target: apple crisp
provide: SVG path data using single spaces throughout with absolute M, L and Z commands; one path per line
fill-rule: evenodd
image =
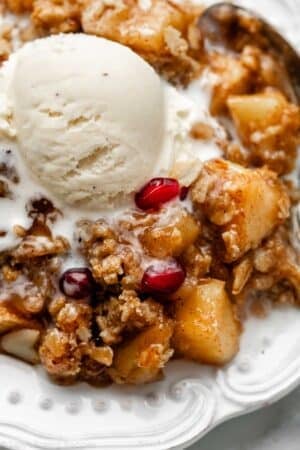
M 168 361 L 175 356 L 205 364 L 224 365 L 237 354 L 244 320 L 249 312 L 265 310 L 266 301 L 269 305 L 284 304 L 300 306 L 300 278 L 299 251 L 292 234 L 293 211 L 299 198 L 297 189 L 287 177 L 295 168 L 300 137 L 300 109 L 287 90 L 282 66 L 261 42 L 247 39 L 234 52 L 207 47 L 197 22 L 205 8 L 169 0 L 5 0 L 5 8 L 13 14 L 28 14 L 31 28 L 23 29 L 24 41 L 51 34 L 84 32 L 119 42 L 135 51 L 169 82 L 185 87 L 207 72 L 211 77 L 210 111 L 224 132 L 221 138 L 212 126 L 199 119 L 189 131 L 195 145 L 215 139 L 221 156 L 202 163 L 196 180 L 190 186 L 183 186 L 174 178 L 156 178 L 149 180 L 135 196 L 135 202 L 129 210 L 110 221 L 103 217 L 92 220 L 83 219 L 74 225 L 76 240 L 76 255 L 82 263 L 82 267 L 66 265 L 73 246 L 64 234 L 55 232 L 55 224 L 64 214 L 46 197 L 32 198 L 25 208 L 29 226 L 16 225 L 13 230 L 3 229 L 0 219 L 0 239 L 11 232 L 18 240 L 17 245 L 0 252 L 0 347 L 2 352 L 33 364 L 41 363 L 51 378 L 65 385 L 80 380 L 99 386 L 110 382 L 136 384 L 159 380 Z M 13 196 L 11 187 L 21 183 L 9 153 L 1 151 L 0 176 L 0 203 Z M 12 29 L 0 28 L 0 63 L 6 60 L 12 50 Z

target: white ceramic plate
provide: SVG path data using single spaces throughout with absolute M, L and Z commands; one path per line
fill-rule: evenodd
M 0 445 L 13 450 L 51 449 L 86 450 L 100 449 L 123 450 L 130 449 L 157 450 L 186 447 L 221 422 L 230 418 L 267 405 L 281 397 L 300 383 L 300 310 L 289 308 L 275 309 L 267 319 L 249 319 L 242 337 L 240 354 L 228 367 L 221 369 L 208 368 L 182 361 L 171 362 L 166 371 L 166 378 L 161 382 L 141 387 L 112 387 L 104 389 L 96 389 L 83 384 L 72 387 L 61 387 L 51 384 L 41 369 L 36 369 L 4 356 L 0 356 Z M 260 0 L 259 4 L 254 0 L 246 0 L 240 2 L 261 12 L 290 38 L 300 48 L 299 0 Z M 275 8 L 280 13 L 274 16 Z

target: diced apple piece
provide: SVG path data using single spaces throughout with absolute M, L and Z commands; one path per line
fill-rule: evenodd
M 245 147 L 251 151 L 250 160 L 257 165 L 265 165 L 279 173 L 284 173 L 290 171 L 293 167 L 296 156 L 297 145 L 300 138 L 299 134 L 300 124 L 300 112 L 297 106 L 288 102 L 284 96 L 278 91 L 274 90 L 269 90 L 262 93 L 249 95 L 230 96 L 227 102 L 228 107 L 240 137 Z
M 161 370 L 172 355 L 172 351 L 170 348 L 170 341 L 173 331 L 173 323 L 168 319 L 164 319 L 161 323 L 154 325 L 138 334 L 135 338 L 125 343 L 116 349 L 112 368 L 108 369 L 109 374 L 115 382 L 120 384 L 124 383 L 135 384 L 147 383 L 156 380 L 161 373 Z
M 174 218 L 174 223 L 162 226 L 156 224 L 147 228 L 140 237 L 141 242 L 150 255 L 158 258 L 171 257 L 176 257 L 183 253 L 187 247 L 195 242 L 200 233 L 200 227 L 192 215 L 191 215 L 185 211 L 181 211 L 181 215 Z
M 231 96 L 227 101 L 230 112 L 243 141 L 248 142 L 251 132 L 260 130 L 263 131 L 266 127 L 279 124 L 286 108 L 289 105 L 284 96 L 279 92 L 274 90 L 258 94 Z
M 257 169 L 248 169 L 224 160 L 214 160 L 206 163 L 199 177 L 192 190 L 192 198 L 196 207 L 200 207 L 209 220 L 215 225 L 220 238 L 220 253 L 226 262 L 235 261 L 251 249 L 257 248 L 261 241 L 269 235 L 275 228 L 286 220 L 289 214 L 290 201 L 285 187 L 276 174 L 265 168 Z M 222 254 L 222 245 L 224 249 Z
M 38 341 L 40 337 L 40 331 L 32 329 L 21 329 L 23 330 L 14 331 L 9 333 L 2 337 L 0 344 L 2 349 L 7 353 L 23 360 L 32 364 L 37 364 L 39 361 L 39 356 L 36 347 Z
M 223 365 L 232 359 L 238 351 L 240 329 L 239 324 L 235 318 L 232 306 L 225 289 L 225 283 L 219 280 L 213 279 L 202 279 L 195 285 L 185 285 L 177 294 L 175 318 L 175 327 L 173 339 L 173 344 L 175 351 L 185 358 L 208 364 Z
M 5 303 L 0 303 L 0 334 L 3 334 L 15 329 L 20 328 L 25 328 L 23 327 L 30 328 L 36 328 L 35 322 L 27 319 L 16 313 L 8 307 Z

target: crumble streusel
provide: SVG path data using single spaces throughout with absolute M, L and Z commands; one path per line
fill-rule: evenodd
M 69 266 L 69 259 L 73 246 L 70 237 L 56 231 L 56 224 L 67 211 L 62 211 L 46 197 L 33 198 L 26 205 L 27 222 L 8 230 L 0 224 L 0 240 L 13 233 L 18 243 L 1 251 L 0 302 L 0 343 L 2 351 L 34 364 L 41 362 L 50 376 L 60 383 L 70 383 L 81 380 L 100 385 L 110 382 L 138 384 L 158 380 L 162 375 L 162 369 L 174 355 L 208 364 L 223 365 L 237 354 L 242 323 L 250 308 L 258 314 L 266 310 L 266 304 L 286 303 L 300 305 L 300 279 L 299 254 L 291 239 L 291 209 L 297 197 L 295 187 L 282 175 L 290 174 L 295 166 L 300 129 L 300 110 L 287 93 L 282 66 L 257 38 L 240 40 L 235 52 L 207 48 L 198 26 L 198 19 L 203 10 L 184 2 L 182 6 L 171 0 L 154 0 L 145 8 L 136 0 L 111 1 L 107 0 L 5 0 L 6 8 L 13 13 L 31 13 L 30 38 L 63 32 L 84 32 L 116 41 L 133 49 L 169 81 L 185 86 L 200 76 L 211 75 L 211 96 L 210 111 L 225 129 L 223 133 L 199 116 L 189 130 L 195 146 L 214 140 L 222 154 L 219 158 L 202 163 L 194 180 L 186 186 L 169 177 L 155 177 L 136 193 L 135 206 L 109 220 L 105 217 L 83 219 L 74 224 L 76 239 L 75 253 L 82 265 Z M 19 186 L 22 180 L 6 152 L 1 159 L 0 203 L 14 197 L 14 186 Z M 6 59 L 10 52 L 10 31 L 7 27 L 0 37 L 0 61 Z

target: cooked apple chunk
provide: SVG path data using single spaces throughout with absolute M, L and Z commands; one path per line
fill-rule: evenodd
M 275 173 L 265 168 L 257 169 L 248 169 L 224 160 L 215 160 L 206 163 L 199 177 L 192 190 L 192 198 L 195 206 L 200 208 L 207 217 L 216 227 L 217 236 L 221 237 L 219 251 L 225 262 L 235 261 L 251 249 L 257 248 L 263 239 L 269 235 L 274 229 L 288 218 L 290 203 L 286 189 Z
M 157 223 L 152 226 L 145 228 L 145 231 L 141 234 L 140 239 L 143 246 L 150 255 L 158 258 L 171 257 L 176 257 L 183 253 L 183 252 L 187 247 L 195 242 L 200 233 L 200 226 L 196 221 L 194 217 L 185 210 L 179 210 L 174 219 L 167 224 L 163 224 Z
M 173 331 L 173 323 L 168 319 L 164 319 L 161 322 L 148 328 L 141 332 L 134 338 L 123 345 L 116 349 L 112 368 L 108 369 L 109 374 L 114 381 L 119 384 L 127 383 L 132 384 L 140 384 L 155 381 L 161 374 L 161 370 L 174 352 L 170 349 L 170 341 Z
M 6 333 L 16 329 L 25 328 L 36 328 L 36 322 L 30 320 L 17 313 L 11 309 L 9 307 L 6 303 L 0 303 L 0 334 Z
M 176 295 L 177 299 L 175 309 L 175 329 L 172 343 L 177 353 L 186 358 L 200 362 L 210 364 L 221 365 L 226 363 L 231 360 L 238 351 L 240 327 L 235 317 L 232 306 L 225 289 L 225 283 L 219 280 L 213 279 L 203 279 L 198 281 L 196 285 L 191 284 L 187 284 L 180 289 Z
M 32 364 L 36 364 L 39 362 L 39 358 L 38 353 L 36 348 L 38 341 L 40 337 L 40 331 L 35 329 L 22 329 L 15 331 L 11 332 L 2 337 L 0 343 L 1 347 L 5 352 L 9 354 Z
M 297 145 L 300 140 L 300 110 L 296 105 L 289 103 L 279 91 L 273 90 L 269 90 L 262 93 L 250 95 L 234 95 L 229 97 L 227 103 L 230 112 L 240 137 L 243 143 L 250 151 L 250 155 L 249 160 L 256 165 L 266 165 L 270 168 L 278 173 L 287 173 L 293 169 L 296 157 L 297 149 Z

